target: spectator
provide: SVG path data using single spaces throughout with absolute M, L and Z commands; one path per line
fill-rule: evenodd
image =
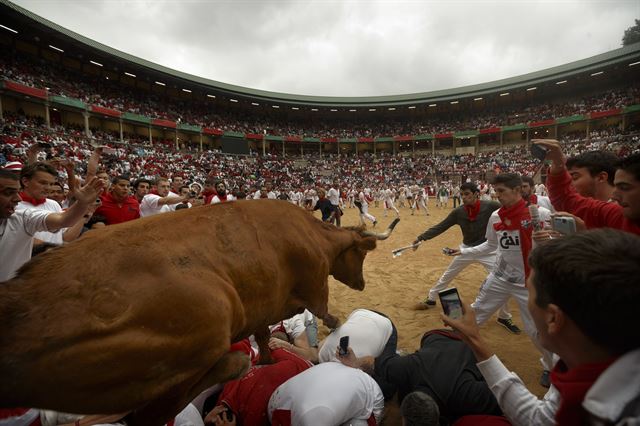
M 571 184 L 571 178 L 565 165 L 565 159 L 560 144 L 555 140 L 538 140 L 533 142 L 544 146 L 548 149 L 547 158 L 553 161 L 547 180 L 547 186 L 552 202 L 557 210 L 565 211 L 575 215 L 583 220 L 588 228 L 608 227 L 625 231 L 640 235 L 640 184 L 640 154 L 634 154 L 621 161 L 615 174 L 615 189 L 611 197 L 618 203 L 611 203 L 581 196 Z
M 638 384 L 640 380 L 640 328 L 618 326 L 637 322 L 636 311 L 640 298 L 640 288 L 634 280 L 628 278 L 640 275 L 640 238 L 631 234 L 609 229 L 587 231 L 550 241 L 532 251 L 530 263 L 532 271 L 528 278 L 529 305 L 528 309 L 536 324 L 541 344 L 560 357 L 553 370 L 550 389 L 541 401 L 527 390 L 517 375 L 508 371 L 485 342 L 479 331 L 473 310 L 466 309 L 462 318 L 457 320 L 444 316 L 444 322 L 455 329 L 475 353 L 479 368 L 497 399 L 505 415 L 514 426 L 527 425 L 603 424 L 618 425 L 636 424 L 640 419 Z
M 603 201 L 610 201 L 614 190 L 614 180 L 616 169 L 616 164 L 619 160 L 617 156 L 609 152 L 601 151 L 588 151 L 566 160 L 566 167 L 571 177 L 573 185 L 577 192 L 584 197 L 589 197 Z
M 17 206 L 16 211 L 21 211 L 29 209 L 34 209 L 57 213 L 62 213 L 62 206 L 56 201 L 47 198 L 50 189 L 50 185 L 55 184 L 58 177 L 58 173 L 56 169 L 48 163 L 37 162 L 24 167 L 21 172 L 20 181 L 22 185 L 22 192 L 19 194 L 22 200 Z M 79 236 L 82 229 L 83 221 L 79 221 L 66 229 L 60 229 L 54 232 L 43 231 L 34 233 L 36 244 L 43 243 L 47 243 L 57 245 L 61 245 L 65 242 L 73 241 Z
M 112 184 L 109 191 L 100 197 L 101 204 L 95 211 L 95 215 L 104 218 L 105 225 L 113 225 L 133 220 L 140 217 L 140 207 L 136 198 L 130 195 L 130 182 L 128 177 L 120 175 L 113 179 Z
M 102 183 L 95 179 L 90 180 L 86 185 L 75 192 L 76 202 L 67 210 L 63 212 L 52 212 L 35 209 L 27 209 L 20 212 L 15 212 L 15 208 L 21 200 L 19 194 L 19 180 L 15 173 L 8 171 L 0 170 L 0 227 L 1 231 L 0 236 L 0 283 L 13 277 L 19 268 L 30 259 L 33 242 L 33 235 L 40 231 L 54 231 L 74 224 L 81 220 L 89 205 L 95 201 L 102 188 Z
M 137 200 L 139 204 L 143 201 L 144 196 L 148 194 L 151 188 L 151 181 L 146 179 L 142 178 L 141 179 L 137 179 L 134 183 L 133 187 L 135 191 L 134 194 L 135 199 Z
M 169 207 L 189 200 L 189 197 L 175 196 L 169 195 L 170 189 L 169 179 L 161 177 L 156 180 L 156 188 L 157 194 L 151 193 L 145 195 L 140 206 L 140 215 L 143 217 L 151 216 L 156 214 L 165 213 L 173 210 Z

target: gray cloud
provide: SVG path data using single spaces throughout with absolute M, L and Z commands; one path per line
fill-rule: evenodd
M 227 83 L 280 92 L 322 95 L 360 96 L 412 93 L 469 85 L 518 75 L 581 59 L 620 47 L 622 34 L 640 15 L 640 4 L 637 0 L 617 1 L 337 1 L 108 1 L 16 0 L 17 4 L 67 28 L 115 48 L 169 67 Z

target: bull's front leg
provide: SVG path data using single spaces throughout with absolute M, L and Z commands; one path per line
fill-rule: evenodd
M 268 343 L 271 336 L 270 331 L 268 327 L 265 327 L 255 332 L 254 336 L 259 348 L 259 360 L 258 364 L 261 365 L 273 364 L 274 361 L 271 355 Z
M 325 326 L 326 326 L 331 329 L 335 329 L 335 328 L 339 327 L 340 323 L 339 319 L 328 312 L 321 318 Z

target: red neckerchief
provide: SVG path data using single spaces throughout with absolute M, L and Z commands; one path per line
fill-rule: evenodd
M 217 195 L 220 201 L 223 202 L 227 201 L 227 196 L 229 195 L 225 193 L 225 195 L 221 195 L 219 194 Z
M 586 413 L 582 406 L 582 403 L 586 394 L 596 380 L 615 360 L 615 357 L 604 362 L 600 363 L 585 364 L 569 370 L 563 362 L 559 361 L 552 371 L 550 376 L 551 382 L 559 391 L 561 398 L 560 406 L 555 417 L 557 426 L 566 426 L 581 425 L 585 423 L 585 417 Z
M 24 192 L 20 192 L 20 196 L 23 202 L 24 201 L 30 203 L 35 206 L 37 206 L 45 203 L 46 201 L 46 197 L 44 198 L 39 199 L 33 198 L 29 196 L 25 193 Z
M 520 244 L 525 272 L 525 277 L 528 277 L 530 270 L 528 263 L 528 257 L 532 247 L 532 233 L 533 227 L 531 223 L 531 217 L 526 203 L 524 199 L 520 199 L 520 201 L 509 207 L 501 207 L 498 212 L 501 222 L 494 224 L 494 229 L 497 231 L 505 230 L 512 231 L 519 230 Z
M 478 215 L 480 210 L 480 200 L 478 200 L 473 204 L 475 205 L 471 206 L 464 205 L 464 208 L 468 215 L 470 221 L 472 222 L 476 221 Z
M 536 194 L 532 193 L 533 194 L 530 194 L 528 198 L 524 200 L 527 202 L 527 205 L 535 204 L 536 206 L 538 203 L 538 198 Z

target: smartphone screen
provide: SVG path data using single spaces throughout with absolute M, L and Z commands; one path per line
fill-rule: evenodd
M 462 309 L 462 303 L 456 288 L 452 288 L 439 292 L 439 296 L 444 313 L 448 316 L 454 319 L 458 319 L 462 317 L 463 314 Z
M 339 354 L 342 355 L 347 355 L 348 351 L 349 341 L 349 336 L 344 336 L 340 338 L 339 345 Z

